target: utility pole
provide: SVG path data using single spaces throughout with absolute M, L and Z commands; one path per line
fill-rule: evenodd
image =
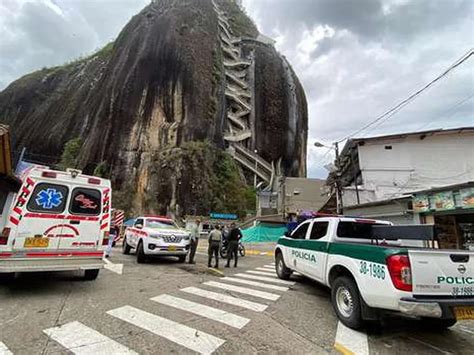
M 336 189 L 337 215 L 342 215 L 343 213 L 342 189 L 341 182 L 341 175 L 342 175 L 340 158 L 339 155 L 339 151 L 338 142 L 334 143 L 335 152 L 335 156 L 336 176 L 336 183 L 335 181 Z

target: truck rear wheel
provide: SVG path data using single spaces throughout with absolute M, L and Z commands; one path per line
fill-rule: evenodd
M 122 250 L 123 254 L 127 255 L 130 254 L 131 247 L 129 246 L 127 242 L 127 238 L 125 236 L 124 238 L 122 248 Z
M 292 271 L 292 270 L 287 267 L 286 266 L 281 252 L 278 252 L 276 256 L 276 269 L 277 275 L 280 279 L 287 280 L 291 277 Z
M 333 307 L 338 317 L 343 324 L 353 329 L 360 329 L 364 324 L 361 314 L 361 309 L 360 296 L 356 283 L 349 277 L 345 276 L 341 276 L 334 281 L 331 288 L 331 299 Z
M 137 257 L 137 263 L 145 263 L 146 261 L 146 256 L 144 251 L 143 242 L 140 241 L 136 251 Z
M 85 270 L 84 279 L 84 280 L 89 281 L 95 280 L 98 276 L 100 270 L 98 269 L 91 269 L 89 270 Z

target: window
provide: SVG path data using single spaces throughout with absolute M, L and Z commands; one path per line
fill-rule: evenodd
M 53 213 L 61 213 L 64 211 L 67 200 L 68 194 L 68 189 L 66 186 L 47 183 L 41 183 L 36 186 L 30 199 L 27 205 L 27 209 L 32 212 Z
M 72 196 L 70 206 L 70 211 L 72 214 L 85 215 L 90 215 L 95 216 L 100 214 L 101 210 L 101 192 L 95 189 L 81 188 L 75 188 L 72 193 Z
M 340 238 L 363 239 L 372 239 L 372 226 L 377 224 L 372 223 L 350 222 L 339 222 L 337 230 L 337 236 Z
M 329 222 L 314 222 L 311 231 L 310 235 L 310 239 L 315 240 L 323 238 L 327 233 Z
M 179 229 L 176 225 L 172 220 L 152 219 L 147 219 L 146 222 L 146 227 L 153 229 Z
M 291 238 L 294 239 L 305 239 L 306 233 L 308 229 L 309 225 L 309 222 L 308 222 L 301 225 L 291 234 Z

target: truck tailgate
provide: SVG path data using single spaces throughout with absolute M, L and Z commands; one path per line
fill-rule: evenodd
M 408 251 L 412 272 L 413 292 L 414 296 L 454 296 L 465 297 L 474 295 L 474 252 L 457 250 L 448 250 L 418 249 Z

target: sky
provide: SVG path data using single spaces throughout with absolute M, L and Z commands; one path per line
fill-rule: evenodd
M 474 1 L 470 0 L 243 0 L 243 5 L 262 33 L 275 39 L 277 50 L 288 58 L 305 89 L 309 111 L 308 158 L 308 177 L 326 178 L 328 172 L 324 167 L 334 159 L 333 150 L 326 148 L 315 148 L 314 143 L 319 142 L 328 146 L 348 136 L 389 109 L 432 80 L 474 47 Z M 0 91 L 18 77 L 43 67 L 58 65 L 92 53 L 114 39 L 132 16 L 140 11 L 151 0 L 0 0 Z M 413 131 L 474 125 L 474 56 L 390 118 L 359 133 L 358 137 Z

